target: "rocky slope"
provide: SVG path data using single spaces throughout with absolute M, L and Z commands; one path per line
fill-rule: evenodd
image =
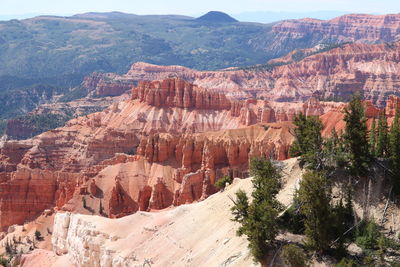
M 30 112 L 22 116 L 7 120 L 7 124 L 5 130 L 5 134 L 8 139 L 26 139 L 37 135 L 49 130 L 64 126 L 67 121 L 80 116 L 85 116 L 89 114 L 101 111 L 112 104 L 129 98 L 129 94 L 123 94 L 115 97 L 110 97 L 92 98 L 88 97 L 68 102 L 63 102 L 55 101 L 55 103 L 47 104 L 42 104 Z
M 400 25 L 400 14 L 377 15 L 355 14 L 349 14 L 329 20 L 320 20 L 307 18 L 298 20 L 289 20 L 281 22 L 273 26 L 272 31 L 276 34 L 270 46 L 280 50 L 283 45 L 295 49 L 294 44 L 298 42 L 300 43 L 307 44 L 307 40 L 311 39 L 315 42 L 320 43 L 335 43 L 346 42 L 369 43 L 396 42 L 400 37 L 399 29 Z
M 140 212 L 117 219 L 112 219 L 96 216 L 85 215 L 67 212 L 59 212 L 55 215 L 51 238 L 52 250 L 35 249 L 31 254 L 22 255 L 21 267 L 71 266 L 75 265 L 84 267 L 95 266 L 142 266 L 148 264 L 155 266 L 251 266 L 255 264 L 250 257 L 246 239 L 235 234 L 238 224 L 229 220 L 232 216 L 230 208 L 233 204 L 232 199 L 235 193 L 240 189 L 250 194 L 252 190 L 251 178 L 246 179 L 234 179 L 232 185 L 228 185 L 223 192 L 219 192 L 200 202 L 171 208 L 156 212 Z M 395 218 L 400 217 L 400 210 L 393 201 L 386 203 L 389 192 L 387 181 L 383 176 L 377 175 L 369 185 L 369 196 L 366 195 L 365 182 L 356 183 L 353 189 L 353 202 L 354 210 L 359 218 L 370 217 L 381 223 L 386 233 L 394 237 L 400 230 Z M 282 188 L 277 196 L 278 201 L 282 203 L 284 207 L 290 206 L 295 192 L 298 188 L 304 170 L 300 168 L 298 160 L 295 158 L 276 163 L 282 170 Z M 333 198 L 335 202 L 339 200 L 348 181 L 340 175 L 333 178 Z M 282 231 L 277 239 L 284 242 L 304 244 L 304 236 L 291 234 Z M 329 257 L 310 259 L 310 266 L 334 266 L 335 260 Z M 274 258 L 274 266 L 285 266 L 276 250 L 270 250 L 267 261 L 270 264 Z M 353 254 L 360 255 L 362 250 L 352 243 L 347 249 Z M 386 204 L 388 207 L 386 214 L 384 212 Z
M 328 127 L 337 127 L 341 124 L 343 104 L 331 102 L 322 102 L 312 99 L 304 103 L 286 103 L 261 100 L 231 101 L 222 94 L 201 88 L 177 78 L 162 81 L 142 82 L 132 91 L 132 99 L 113 104 L 102 112 L 71 120 L 66 126 L 44 133 L 29 140 L 3 142 L 1 149 L 0 227 L 4 228 L 15 223 L 21 223 L 47 208 L 56 207 L 63 210 L 106 215 L 110 217 L 122 217 L 138 211 L 156 210 L 204 199 L 215 192 L 214 182 L 224 175 L 246 177 L 249 158 L 253 156 L 263 156 L 281 160 L 288 158 L 288 149 L 293 139 L 292 117 L 300 112 L 321 117 Z M 379 110 L 369 102 L 368 112 L 375 115 Z M 392 114 L 394 97 L 387 112 Z
M 31 254 L 23 257 L 21 266 L 34 266 L 35 261 L 50 261 L 49 265 L 60 266 L 59 262 L 69 260 L 71 265 L 75 263 L 81 266 L 138 266 L 147 262 L 154 266 L 253 266 L 254 263 L 249 254 L 246 238 L 236 236 L 237 224 L 230 220 L 231 216 L 230 209 L 232 202 L 229 197 L 233 197 L 236 191 L 240 188 L 250 194 L 252 187 L 251 179 L 235 179 L 233 184 L 229 186 L 222 192 L 218 192 L 204 201 L 197 203 L 151 213 L 141 212 L 115 220 L 111 220 L 103 217 L 83 215 L 70 213 L 57 213 L 55 217 L 52 239 L 54 253 L 45 253 L 41 250 L 35 251 Z M 281 163 L 285 173 L 283 178 L 284 188 L 277 197 L 286 206 L 291 203 L 291 197 L 298 184 L 301 171 L 295 158 Z M 278 257 L 277 263 L 281 263 Z
M 232 101 L 221 94 L 206 90 L 176 78 L 154 82 L 142 82 L 133 90 L 132 99 L 113 104 L 102 112 L 89 115 L 69 121 L 65 127 L 49 131 L 28 140 L 3 142 L 1 149 L 1 178 L 0 207 L 2 228 L 15 223 L 20 223 L 49 207 L 85 212 L 104 213 L 111 217 L 120 217 L 139 210 L 159 209 L 205 198 L 214 192 L 213 182 L 231 170 L 237 176 L 244 176 L 250 156 L 261 155 L 282 159 L 288 158 L 287 151 L 293 137 L 290 133 L 292 126 L 288 121 L 299 112 L 320 116 L 338 105 L 312 100 L 305 103 L 278 103 L 258 100 Z M 86 198 L 88 209 L 82 208 L 82 197 Z M 117 153 L 137 154 L 132 156 Z
M 370 100 L 379 106 L 383 106 L 389 95 L 399 95 L 400 81 L 399 53 L 400 43 L 372 45 L 360 44 L 351 44 L 335 47 L 319 46 L 312 49 L 294 51 L 284 58 L 274 60 L 267 64 L 244 69 L 229 69 L 222 71 L 198 71 L 180 66 L 159 66 L 139 62 L 132 65 L 128 73 L 124 75 L 95 73 L 85 78 L 82 87 L 86 94 L 95 96 L 94 100 L 80 100 L 65 104 L 58 103 L 39 107 L 38 111 L 35 111 L 31 114 L 49 113 L 60 114 L 61 109 L 90 110 L 92 106 L 99 104 L 104 106 L 114 101 L 109 95 L 113 96 L 118 101 L 117 95 L 126 95 L 142 81 L 164 80 L 173 77 L 178 77 L 216 94 L 210 94 L 211 99 L 219 94 L 224 94 L 229 100 L 240 100 L 252 98 L 261 98 L 272 101 L 304 101 L 312 96 L 322 99 L 341 101 L 347 100 L 356 91 L 361 91 L 365 99 Z M 28 137 L 40 132 L 41 127 L 37 127 L 24 118 L 9 121 L 7 128 L 7 134 L 20 138 Z M 277 66 L 273 68 L 266 68 L 272 64 Z M 139 95 L 141 101 L 147 96 Z M 134 94 L 143 94 L 138 91 Z
M 37 267 L 40 262 L 42 267 L 72 266 L 76 264 L 83 267 L 96 266 L 102 267 L 109 266 L 141 266 L 147 264 L 158 266 L 254 266 L 247 247 L 247 242 L 245 238 L 236 236 L 236 230 L 237 225 L 230 220 L 230 207 L 232 203 L 228 197 L 233 195 L 240 188 L 247 191 L 251 189 L 250 179 L 235 180 L 235 183 L 222 193 L 218 193 L 205 201 L 155 213 L 141 212 L 115 220 L 108 219 L 103 217 L 66 213 L 58 213 L 55 218 L 52 238 L 53 252 L 49 251 L 37 250 L 29 255 L 24 255 L 21 262 L 21 267 Z M 213 213 L 217 216 L 209 216 Z
M 370 100 L 379 105 L 384 105 L 389 95 L 400 95 L 400 85 L 400 43 L 371 45 L 365 44 L 349 44 L 326 50 L 324 46 L 303 51 L 294 52 L 289 56 L 280 60 L 276 60 L 271 63 L 281 62 L 282 66 L 276 66 L 271 69 L 265 65 L 256 66 L 252 68 L 238 69 L 229 69 L 221 71 L 198 71 L 179 66 L 159 66 L 143 63 L 134 63 L 127 74 L 118 76 L 109 74 L 103 74 L 105 78 L 99 78 L 99 74 L 92 75 L 86 79 L 87 88 L 96 94 L 101 95 L 103 79 L 106 79 L 108 83 L 117 86 L 123 81 L 129 81 L 133 87 L 139 80 L 158 80 L 170 77 L 179 77 L 204 88 L 224 94 L 231 99 L 243 99 L 255 97 L 276 101 L 303 101 L 313 96 L 324 99 L 341 100 L 347 100 L 356 91 L 361 91 L 365 99 Z M 300 56 L 294 57 L 300 52 Z

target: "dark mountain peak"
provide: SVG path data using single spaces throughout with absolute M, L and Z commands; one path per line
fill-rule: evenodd
M 202 16 L 197 18 L 196 21 L 210 23 L 229 23 L 238 22 L 238 21 L 227 14 L 222 12 L 216 11 L 211 11 L 206 14 Z

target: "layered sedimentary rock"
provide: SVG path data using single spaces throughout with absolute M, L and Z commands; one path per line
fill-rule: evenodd
M 341 42 L 357 42 L 362 43 L 390 42 L 399 41 L 400 14 L 378 15 L 354 14 L 349 14 L 326 21 L 322 20 L 306 18 L 306 19 L 284 21 L 273 26 L 273 31 L 276 35 L 275 42 L 281 44 L 287 42 L 293 42 L 293 39 L 301 39 L 313 34 L 314 39 L 319 39 L 320 43 Z
M 288 158 L 288 149 L 293 139 L 291 119 L 298 113 L 320 116 L 327 127 L 339 127 L 342 119 L 344 104 L 331 102 L 321 102 L 313 98 L 303 103 L 285 103 L 251 99 L 244 101 L 233 101 L 220 94 L 200 88 L 177 78 L 171 78 L 163 81 L 145 82 L 133 89 L 132 99 L 114 104 L 102 112 L 75 119 L 67 123 L 65 127 L 50 131 L 25 141 L 8 141 L 3 144 L 1 152 L 1 175 L 0 212 L 6 216 L 1 222 L 1 227 L 20 222 L 51 206 L 70 211 L 89 212 L 115 217 L 121 217 L 139 211 L 162 209 L 172 205 L 178 205 L 204 199 L 216 191 L 213 185 L 217 179 L 227 174 L 239 177 L 246 176 L 249 159 L 254 156 L 282 159 Z M 372 117 L 380 111 L 367 101 L 367 113 Z M 389 114 L 398 99 L 391 98 L 388 107 Z M 14 191 L 18 192 L 15 198 L 10 197 Z M 42 184 L 43 194 L 37 190 Z M 86 200 L 83 208 L 82 198 Z
M 238 180 L 223 193 L 218 193 L 217 198 L 208 199 L 203 202 L 179 207 L 155 213 L 141 212 L 122 218 L 114 219 L 70 213 L 56 213 L 52 240 L 53 250 L 58 256 L 53 257 L 54 262 L 52 267 L 71 266 L 75 264 L 82 267 L 97 266 L 101 267 L 134 266 L 140 266 L 150 264 L 154 266 L 211 266 L 217 264 L 233 263 L 239 266 L 254 266 L 248 251 L 245 238 L 236 236 L 234 224 L 229 218 L 231 202 L 227 196 L 235 193 L 239 188 L 250 193 L 251 185 L 251 179 Z M 28 267 L 33 257 L 23 255 L 22 267 Z M 68 258 L 68 262 L 64 261 L 64 265 L 56 264 L 58 258 Z M 210 212 L 219 211 L 216 215 L 210 217 Z M 199 242 L 201 238 L 204 242 Z
M 13 119 L 8 120 L 5 133 L 9 139 L 26 139 L 32 137 L 49 130 L 49 128 L 56 128 L 56 126 L 61 127 L 69 120 L 76 117 L 83 116 L 103 110 L 113 103 L 120 102 L 129 98 L 129 94 L 124 94 L 113 97 L 90 98 L 88 97 L 68 102 L 59 102 L 47 104 L 42 104 L 32 111 L 23 116 Z
M 136 83 L 136 81 L 128 78 L 122 77 L 116 74 L 110 73 L 94 73 L 84 78 L 82 85 L 87 91 L 89 95 L 93 95 L 99 97 L 118 96 L 126 92 L 131 90 Z
M 204 199 L 215 191 L 213 185 L 217 179 L 227 174 L 241 177 L 245 176 L 250 156 L 260 156 L 284 159 L 288 157 L 288 148 L 293 139 L 290 120 L 299 112 L 318 116 L 338 107 L 340 104 L 311 99 L 304 103 L 281 103 L 264 100 L 233 101 L 218 93 L 204 89 L 177 78 L 172 78 L 162 81 L 144 82 L 133 89 L 132 99 L 113 104 L 102 112 L 92 114 L 69 121 L 66 126 L 47 132 L 25 141 L 6 141 L 1 148 L 1 185 L 4 189 L 0 194 L 0 213 L 7 217 L 0 224 L 2 228 L 14 223 L 18 223 L 53 205 L 60 209 L 120 217 L 142 210 L 160 209 Z M 37 190 L 43 184 L 43 197 Z M 10 197 L 13 191 L 18 192 L 15 199 Z M 84 209 L 82 197 L 86 204 Z
M 245 168 L 247 157 L 242 155 L 249 149 L 255 151 L 256 147 L 264 142 L 270 144 L 257 153 L 284 158 L 290 139 L 274 144 L 271 140 L 281 132 L 287 131 L 288 127 L 278 125 L 266 130 L 260 126 L 246 130 L 237 137 L 227 135 L 225 139 L 207 138 L 212 135 L 209 131 L 224 131 L 228 129 L 235 129 L 260 122 L 273 122 L 278 120 L 274 117 L 263 119 L 258 107 L 267 105 L 267 101 L 251 101 L 234 111 L 230 100 L 222 95 L 192 85 L 179 79 L 167 79 L 166 81 L 142 84 L 133 90 L 137 98 L 113 104 L 102 112 L 71 120 L 64 127 L 49 131 L 30 139 L 22 141 L 8 141 L 3 144 L 1 150 L 1 178 L 0 207 L 1 216 L 0 227 L 5 227 L 14 223 L 20 223 L 46 208 L 53 206 L 70 210 L 82 210 L 82 196 L 89 196 L 87 203 L 96 213 L 100 212 L 100 201 L 105 214 L 116 217 L 127 215 L 139 210 L 158 209 L 165 208 L 172 204 L 180 204 L 204 198 L 213 192 L 212 183 L 230 168 Z M 253 113 L 256 119 L 242 123 L 243 113 Z M 176 155 L 168 161 L 164 161 L 170 149 L 176 149 Z M 301 104 L 294 104 L 293 113 L 300 112 L 304 109 Z M 157 133 L 169 133 L 170 137 L 156 139 Z M 119 153 L 139 154 L 134 157 L 130 156 L 115 156 Z M 206 132 L 202 137 L 195 137 L 190 134 Z M 173 142 L 176 147 L 169 146 L 164 142 Z M 273 109 L 274 103 L 269 103 L 269 110 Z M 200 144 L 191 149 L 192 142 Z M 252 141 L 252 137 L 261 139 Z M 154 141 L 154 148 L 149 144 Z
M 325 98 L 348 99 L 350 95 L 357 91 L 362 92 L 365 99 L 370 100 L 382 106 L 390 94 L 399 94 L 400 69 L 399 65 L 400 55 L 399 43 L 392 45 L 383 44 L 379 45 L 351 44 L 306 58 L 299 62 L 277 68 L 273 71 L 273 75 L 282 86 L 291 84 L 294 99 L 296 94 L 302 94 L 302 91 L 308 91 Z M 277 85 L 275 89 L 284 89 Z
M 136 81 L 143 80 L 147 81 L 165 79 L 169 77 L 179 77 L 193 84 L 211 91 L 225 94 L 229 99 L 238 100 L 253 98 L 261 98 L 272 101 L 304 101 L 313 96 L 324 99 L 347 100 L 356 91 L 362 92 L 365 99 L 370 100 L 382 107 L 390 94 L 400 95 L 400 44 L 372 44 L 354 43 L 340 46 L 336 48 L 328 49 L 322 46 L 300 52 L 307 55 L 298 59 L 294 55 L 300 51 L 296 51 L 286 58 L 271 61 L 285 64 L 282 66 L 277 66 L 272 69 L 261 66 L 245 69 L 228 69 L 220 71 L 198 71 L 178 66 L 158 66 L 139 62 L 132 65 L 130 71 L 125 75 L 109 77 L 111 84 L 114 80 L 118 85 L 120 80 L 127 80 Z
M 139 101 L 152 106 L 160 107 L 165 106 L 169 107 L 188 108 L 219 110 L 228 109 L 230 108 L 230 102 L 223 93 L 211 92 L 180 79 L 165 79 L 167 80 L 152 82 L 141 82 L 138 87 L 133 90 L 132 95 L 132 99 L 139 99 Z

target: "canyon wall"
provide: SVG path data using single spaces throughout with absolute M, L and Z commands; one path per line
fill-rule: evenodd
M 313 96 L 322 99 L 340 101 L 347 101 L 354 92 L 359 91 L 363 94 L 364 98 L 380 106 L 384 106 L 386 101 L 390 95 L 400 95 L 400 43 L 386 44 L 373 44 L 353 43 L 339 46 L 335 48 L 325 50 L 326 46 L 320 46 L 316 48 L 294 52 L 290 56 L 272 61 L 269 63 L 284 62 L 283 66 L 270 67 L 261 65 L 243 69 L 233 68 L 217 71 L 198 71 L 179 66 L 160 66 L 139 62 L 134 64 L 126 75 L 116 75 L 106 74 L 109 83 L 121 84 L 121 80 L 127 81 L 134 88 L 139 81 L 163 80 L 171 77 L 179 77 L 197 86 L 219 94 L 223 93 L 226 97 L 232 100 L 241 100 L 255 98 L 273 101 L 290 102 L 304 101 Z M 87 87 L 97 91 L 97 73 L 94 79 Z M 304 58 L 296 59 L 295 55 L 299 53 L 306 54 Z
M 297 113 L 319 116 L 328 123 L 340 123 L 343 104 L 332 102 L 320 102 L 313 97 L 304 103 L 289 103 L 250 99 L 244 101 L 230 100 L 223 95 L 186 82 L 178 78 L 170 78 L 162 81 L 143 82 L 133 89 L 132 99 L 113 104 L 104 111 L 73 119 L 64 127 L 49 131 L 24 141 L 6 141 L 1 148 L 1 176 L 0 208 L 1 216 L 0 227 L 4 228 L 15 223 L 20 223 L 46 208 L 53 207 L 67 211 L 105 215 L 111 217 L 122 217 L 138 211 L 155 210 L 205 199 L 216 190 L 213 185 L 215 181 L 225 175 L 246 177 L 249 159 L 255 155 L 282 160 L 288 158 L 288 149 L 294 138 L 292 120 Z M 338 120 L 326 119 L 326 114 L 332 114 Z M 15 198 L 10 197 L 18 191 Z
M 296 20 L 289 20 L 281 22 L 273 26 L 273 31 L 276 35 L 275 39 L 275 43 L 283 44 L 295 40 L 299 40 L 303 38 L 307 38 L 310 34 L 321 43 L 357 42 L 362 43 L 394 42 L 399 40 L 400 34 L 399 30 L 400 26 L 400 14 L 377 15 L 357 14 L 349 14 L 329 20 L 321 20 L 308 18 Z
M 177 205 L 203 199 L 215 192 L 213 182 L 232 169 L 237 176 L 244 176 L 250 155 L 262 155 L 283 159 L 287 157 L 287 150 L 292 138 L 289 133 L 291 126 L 287 121 L 299 112 L 321 114 L 330 106 L 316 102 L 287 104 L 256 100 L 233 102 L 223 95 L 195 86 L 176 77 L 158 82 L 143 82 L 133 90 L 132 99 L 113 104 L 103 111 L 71 120 L 63 127 L 46 132 L 25 141 L 6 141 L 1 148 L 1 176 L 0 209 L 1 215 L 0 228 L 16 223 L 20 223 L 49 207 L 74 211 L 90 212 L 82 207 L 82 197 L 87 198 L 87 206 L 99 214 L 101 205 L 104 213 L 111 217 L 121 217 L 140 210 L 162 209 L 171 205 Z M 268 124 L 263 126 L 256 123 Z

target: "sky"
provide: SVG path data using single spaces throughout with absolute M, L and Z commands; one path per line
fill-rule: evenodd
M 0 0 L 0 17 L 15 17 L 19 18 L 29 16 L 42 14 L 53 15 L 69 15 L 87 12 L 97 12 L 118 11 L 137 14 L 177 14 L 197 16 L 211 10 L 216 10 L 225 12 L 232 15 L 253 12 L 267 11 L 272 12 L 303 13 L 319 11 L 330 11 L 352 13 L 368 13 L 373 14 L 396 13 L 400 13 L 400 0 L 200 0 L 202 1 L 194 0 Z

